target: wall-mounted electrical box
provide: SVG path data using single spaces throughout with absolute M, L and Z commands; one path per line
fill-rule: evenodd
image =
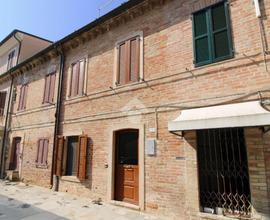
M 155 156 L 156 154 L 156 140 L 154 139 L 150 139 L 146 140 L 146 154 L 149 156 Z

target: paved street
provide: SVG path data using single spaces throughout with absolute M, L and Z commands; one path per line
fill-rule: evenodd
M 152 216 L 147 215 L 136 211 L 107 204 L 97 205 L 93 203 L 85 198 L 79 198 L 66 193 L 58 192 L 54 192 L 45 188 L 34 186 L 27 186 L 21 183 L 12 183 L 0 181 L 0 220 L 55 220 L 76 219 L 85 220 L 83 219 L 92 220 L 160 220 L 162 219 Z

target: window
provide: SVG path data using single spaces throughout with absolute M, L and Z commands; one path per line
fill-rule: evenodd
M 87 170 L 86 166 L 87 164 L 88 142 L 88 138 L 85 134 L 80 136 L 72 136 L 66 137 L 66 139 L 62 136 L 58 136 L 57 139 L 56 151 L 56 155 L 54 159 L 55 163 L 54 170 L 54 174 L 57 176 L 63 176 L 61 175 L 70 176 L 77 176 L 78 179 L 82 181 L 86 179 L 86 174 Z
M 197 131 L 197 141 L 198 145 L 197 148 L 198 159 L 200 203 L 203 211 L 217 214 L 221 212 L 225 215 L 249 216 L 251 212 L 251 202 L 249 178 L 247 157 L 247 153 L 243 128 L 225 128 L 223 129 L 214 129 Z
M 4 114 L 5 104 L 6 100 L 6 96 L 7 92 L 6 91 L 2 91 L 1 93 L 0 91 L 0 116 L 3 116 Z
M 55 72 L 47 75 L 46 74 L 45 81 L 44 94 L 43 99 L 43 103 L 53 103 L 54 96 L 55 84 L 56 73 Z
M 49 140 L 47 139 L 39 139 L 37 148 L 36 165 L 39 166 L 47 166 L 48 162 L 47 161 L 48 154 Z
M 118 46 L 118 50 L 117 71 L 117 84 L 120 85 L 127 84 L 125 83 L 135 82 L 139 81 L 140 65 L 140 38 L 141 37 L 137 36 L 135 37 L 120 43 Z
M 83 59 L 72 64 L 71 69 L 70 83 L 69 92 L 69 97 L 71 97 L 80 96 L 84 94 L 85 73 L 85 65 L 86 61 L 87 60 Z
M 28 84 L 24 84 L 23 86 L 22 84 L 20 91 L 20 95 L 18 107 L 18 110 L 24 110 L 26 107 L 26 101 L 28 88 Z
M 232 41 L 231 37 L 229 16 L 228 7 L 227 1 L 221 3 L 217 4 L 193 14 L 193 40 L 195 61 L 195 65 L 198 66 L 220 61 L 233 57 Z
M 8 56 L 7 69 L 8 70 L 12 68 L 13 66 L 13 61 L 14 63 L 13 59 L 14 61 L 15 50 L 14 50 L 10 52 Z

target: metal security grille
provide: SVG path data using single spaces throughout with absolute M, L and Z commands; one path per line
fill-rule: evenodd
M 224 129 L 219 129 L 203 130 L 197 131 L 198 151 L 199 177 L 200 199 L 200 204 L 203 211 L 218 214 L 240 216 L 250 217 L 251 209 L 249 180 L 246 148 L 244 136 L 244 132 L 242 128 L 228 128 Z

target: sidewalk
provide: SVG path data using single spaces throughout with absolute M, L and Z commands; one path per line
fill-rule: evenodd
M 69 219 L 88 220 L 162 220 L 162 219 L 125 208 L 115 206 L 107 204 L 97 205 L 93 203 L 85 198 L 79 198 L 66 193 L 58 192 L 54 192 L 45 188 L 34 186 L 27 186 L 22 183 L 13 183 L 0 181 L 0 220 L 65 220 Z

